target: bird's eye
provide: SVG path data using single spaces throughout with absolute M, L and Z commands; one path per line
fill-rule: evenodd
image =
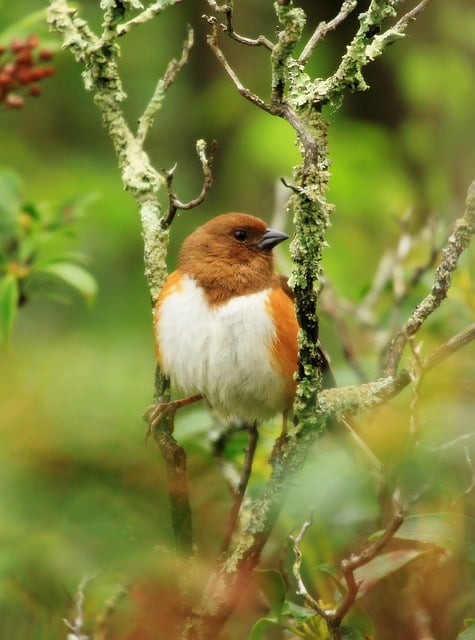
M 238 229 L 233 232 L 234 238 L 240 242 L 242 242 L 247 239 L 247 232 L 243 229 Z

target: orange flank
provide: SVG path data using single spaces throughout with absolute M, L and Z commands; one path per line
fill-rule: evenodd
M 296 382 L 294 379 L 294 374 L 297 369 L 298 347 L 297 336 L 299 327 L 296 318 L 293 303 L 287 294 L 282 288 L 279 287 L 272 290 L 269 296 L 268 303 L 270 308 L 269 312 L 274 319 L 276 327 L 276 335 L 273 344 L 273 359 L 276 366 L 281 370 L 285 377 L 287 382 L 290 405 L 295 392 Z

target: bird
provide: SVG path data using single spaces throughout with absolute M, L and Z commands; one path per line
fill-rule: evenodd
M 174 413 L 178 408 L 204 398 L 224 420 L 237 420 L 250 425 L 290 411 L 295 397 L 299 327 L 294 308 L 292 292 L 285 277 L 275 270 L 273 248 L 290 237 L 285 233 L 269 227 L 262 219 L 243 213 L 226 213 L 214 217 L 191 233 L 184 241 L 179 252 L 177 269 L 168 276 L 158 296 L 154 311 L 154 331 L 156 355 L 161 371 L 170 378 L 171 385 L 185 394 L 184 398 L 166 403 L 158 403 L 149 414 L 149 424 L 155 425 L 166 413 Z

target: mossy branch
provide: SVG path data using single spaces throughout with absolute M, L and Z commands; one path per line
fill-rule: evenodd
M 161 106 L 166 92 L 187 60 L 193 41 L 193 31 L 189 28 L 180 59 L 170 61 L 164 76 L 157 84 L 152 97 L 140 118 L 137 133 L 132 132 L 124 114 L 123 105 L 126 98 L 119 73 L 118 60 L 120 50 L 118 39 L 130 30 L 150 20 L 166 8 L 177 4 L 181 0 L 158 0 L 144 10 L 139 0 L 102 0 L 103 18 L 102 35 L 96 35 L 85 20 L 80 17 L 77 10 L 69 6 L 68 0 L 51 0 L 48 11 L 48 21 L 51 29 L 58 31 L 63 39 L 63 48 L 70 50 L 79 64 L 83 66 L 83 79 L 86 90 L 92 92 L 95 103 L 101 113 L 103 122 L 116 152 L 124 188 L 131 194 L 138 206 L 141 222 L 144 245 L 145 274 L 153 305 L 167 274 L 166 259 L 169 237 L 169 226 L 161 224 L 164 217 L 158 198 L 159 189 L 166 186 L 166 178 L 155 170 L 144 148 L 146 137 Z M 192 554 L 193 547 L 192 540 L 191 511 L 188 498 L 186 458 L 185 452 L 166 427 L 157 432 L 157 442 L 165 459 L 172 515 L 177 547 L 188 556 Z M 155 397 L 166 397 L 169 392 L 168 382 L 159 372 L 155 379 Z M 201 151 L 204 144 L 201 140 L 197 145 L 201 161 L 205 163 L 205 150 Z M 132 19 L 124 21 L 129 10 L 138 11 Z
M 193 32 L 189 29 L 180 60 L 171 62 L 164 76 L 158 83 L 152 98 L 140 119 L 137 134 L 133 133 L 126 120 L 122 106 L 126 97 L 119 74 L 118 63 L 119 50 L 118 38 L 132 28 L 144 23 L 168 7 L 177 4 L 180 0 L 163 0 L 154 3 L 128 21 L 124 22 L 125 12 L 128 7 L 138 9 L 142 3 L 111 0 L 101 2 L 104 12 L 103 30 L 100 36 L 96 35 L 74 8 L 70 7 L 67 0 L 51 0 L 48 11 L 49 26 L 63 36 L 63 48 L 69 49 L 84 69 L 82 74 L 85 88 L 93 93 L 94 102 L 102 114 L 102 118 L 117 155 L 124 187 L 137 202 L 141 220 L 144 243 L 145 274 L 153 303 L 166 276 L 166 255 L 168 244 L 168 230 L 160 225 L 162 213 L 158 197 L 159 189 L 165 185 L 165 178 L 155 170 L 144 148 L 145 138 L 162 103 L 166 91 L 187 59 L 193 40 Z

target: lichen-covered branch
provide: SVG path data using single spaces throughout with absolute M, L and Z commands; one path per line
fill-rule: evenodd
M 300 64 L 306 64 L 311 56 L 319 41 L 320 41 L 331 31 L 335 30 L 351 13 L 357 7 L 357 0 L 344 0 L 338 13 L 333 19 L 328 22 L 321 22 L 317 27 L 308 41 L 298 59 Z
M 152 300 L 155 300 L 166 273 L 166 252 L 168 244 L 168 231 L 160 226 L 161 211 L 157 193 L 166 181 L 154 168 L 143 147 L 146 131 L 160 105 L 160 91 L 156 91 L 142 118 L 137 137 L 133 134 L 126 120 L 122 107 L 126 95 L 123 89 L 118 68 L 119 46 L 117 40 L 124 15 L 124 3 L 118 3 L 114 0 L 102 3 L 104 14 L 103 32 L 101 36 L 96 35 L 89 26 L 69 4 L 67 0 L 51 0 L 48 11 L 48 20 L 50 27 L 62 35 L 64 48 L 69 49 L 84 69 L 82 74 L 85 88 L 93 93 L 94 101 L 102 115 L 102 119 L 116 151 L 124 187 L 137 202 L 141 218 L 144 247 L 145 272 Z M 145 22 L 166 7 L 175 4 L 178 0 L 163 0 L 154 4 L 127 23 L 136 25 Z M 176 70 L 176 66 L 168 75 L 168 84 Z M 188 45 L 191 37 L 189 33 Z
M 162 219 L 161 225 L 164 229 L 170 226 L 178 210 L 188 210 L 194 208 L 200 204 L 206 199 L 213 182 L 212 165 L 216 148 L 216 144 L 214 141 L 208 155 L 205 140 L 199 139 L 196 144 L 196 150 L 202 167 L 203 175 L 203 181 L 202 188 L 198 196 L 187 202 L 183 202 L 179 200 L 173 188 L 173 181 L 176 165 L 170 170 L 165 173 L 169 204 L 168 210 Z
M 160 224 L 163 216 L 158 198 L 159 189 L 165 185 L 165 178 L 155 170 L 144 148 L 146 136 L 161 105 L 166 91 L 188 59 L 188 54 L 193 42 L 193 32 L 189 28 L 187 39 L 184 43 L 181 58 L 170 63 L 164 76 L 159 82 L 149 103 L 140 119 L 137 134 L 133 133 L 126 120 L 122 106 L 126 96 L 122 86 L 118 68 L 119 44 L 118 37 L 127 33 L 130 29 L 148 21 L 167 7 L 177 4 L 180 0 L 158 0 L 142 11 L 142 4 L 136 0 L 102 0 L 103 17 L 102 34 L 98 37 L 67 0 L 51 0 L 48 12 L 48 20 L 50 27 L 62 35 L 64 48 L 69 50 L 83 67 L 83 77 L 85 88 L 92 92 L 95 103 L 101 113 L 104 125 L 115 149 L 124 187 L 136 201 L 140 214 L 144 247 L 145 273 L 153 305 L 167 273 L 166 258 L 169 234 L 168 227 Z M 188 496 L 186 458 L 184 450 L 175 440 L 166 426 L 155 431 L 156 439 L 165 460 L 173 524 L 178 548 L 188 556 L 192 553 L 191 511 Z M 160 397 L 168 395 L 168 382 L 158 374 L 155 381 L 155 396 Z M 141 11 L 128 21 L 124 20 L 129 9 Z
M 177 60 L 173 59 L 169 62 L 164 76 L 158 81 L 151 99 L 140 118 L 139 118 L 136 138 L 139 144 L 143 145 L 149 130 L 153 124 L 155 118 L 163 103 L 164 98 L 167 91 L 176 78 L 179 72 L 188 61 L 190 51 L 194 43 L 194 33 L 190 26 L 188 26 L 188 32 L 186 40 L 183 44 L 181 57 Z
M 410 338 L 414 336 L 424 323 L 446 297 L 450 286 L 452 274 L 457 267 L 460 256 L 468 246 L 472 236 L 475 232 L 475 181 L 469 187 L 464 215 L 456 222 L 454 230 L 449 238 L 446 246 L 443 250 L 443 258 L 436 270 L 432 287 L 430 293 L 419 303 L 403 326 L 399 329 L 391 343 L 387 358 L 386 375 L 394 375 L 399 364 L 404 349 Z

